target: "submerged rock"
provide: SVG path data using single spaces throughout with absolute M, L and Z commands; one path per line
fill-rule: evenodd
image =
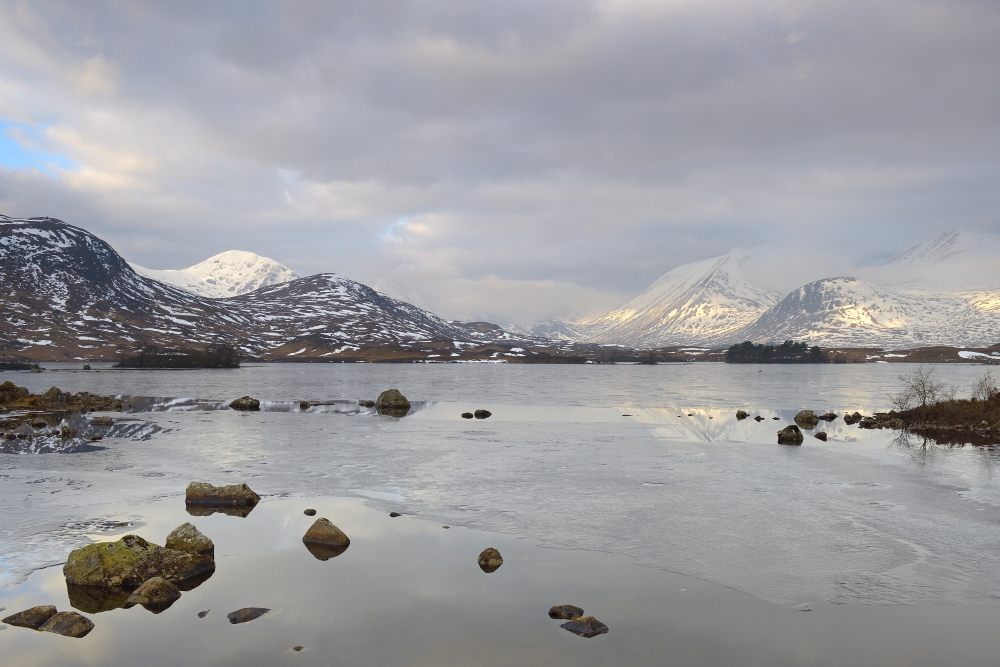
M 260 401 L 249 396 L 244 396 L 234 400 L 230 403 L 230 407 L 235 410 L 242 411 L 260 411 Z
M 201 555 L 214 556 L 214 544 L 212 540 L 203 534 L 192 523 L 184 523 L 168 535 L 165 544 L 165 548 L 188 553 Z
M 465 412 L 460 415 L 464 419 L 473 419 L 475 415 L 471 412 Z
M 192 482 L 187 486 L 185 501 L 187 505 L 245 507 L 254 508 L 261 498 L 245 483 L 216 487 L 211 484 L 202 482 Z
M 548 614 L 550 618 L 566 620 L 578 618 L 584 616 L 584 609 L 572 605 L 558 605 L 550 608 Z
M 135 535 L 126 535 L 118 541 L 92 544 L 71 552 L 62 570 L 68 582 L 75 585 L 108 588 L 134 589 L 150 578 L 159 576 L 175 584 L 201 577 L 215 571 L 215 562 L 211 556 L 197 555 L 163 548 Z
M 826 432 L 821 431 L 814 434 L 815 438 L 820 440 L 826 442 L 828 438 L 828 436 Z
M 484 409 L 479 409 L 474 411 L 474 417 L 477 419 L 486 419 L 488 418 L 493 414 L 489 411 Z
M 247 608 L 243 608 L 227 614 L 230 624 L 236 624 L 245 623 L 261 617 L 271 610 L 267 608 L 258 608 L 251 607 Z
M 746 411 L 742 410 L 737 410 L 736 415 L 736 419 L 738 420 L 742 420 L 746 419 L 749 415 Z
M 405 416 L 409 411 L 411 406 L 407 398 L 400 393 L 397 389 L 389 389 L 381 393 L 375 402 L 374 406 L 379 414 L 400 417 Z
M 324 517 L 316 520 L 303 537 L 302 540 L 306 547 L 315 558 L 325 561 L 340 555 L 350 546 L 350 540 L 346 534 Z
M 154 613 L 160 613 L 181 597 L 181 593 L 177 586 L 161 577 L 153 577 L 145 582 L 128 597 L 127 603 L 141 605 Z
M 50 618 L 57 613 L 56 607 L 51 605 L 37 606 L 14 614 L 3 619 L 0 622 L 10 625 L 20 627 L 24 627 L 36 630 Z
M 801 445 L 803 441 L 804 436 L 796 425 L 792 424 L 779 431 L 777 435 L 778 440 L 778 444 L 793 445 Z
M 131 591 L 118 588 L 109 588 L 97 586 L 78 586 L 67 581 L 67 590 L 69 602 L 72 607 L 82 612 L 96 614 L 128 606 L 127 600 Z
M 501 554 L 497 549 L 491 547 L 483 550 L 478 557 L 477 562 L 480 568 L 487 573 L 493 573 L 504 563 Z
M 795 415 L 794 420 L 799 426 L 807 430 L 815 428 L 818 425 L 819 419 L 812 410 L 801 410 Z
M 569 621 L 560 625 L 560 627 L 581 637 L 589 638 L 608 633 L 610 628 L 591 616 L 584 616 Z
M 76 612 L 59 612 L 48 619 L 38 630 L 44 632 L 48 632 L 74 638 L 81 638 L 87 635 L 95 626 L 90 620 Z

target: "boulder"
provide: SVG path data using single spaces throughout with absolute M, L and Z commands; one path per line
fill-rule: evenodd
M 398 417 L 406 416 L 411 406 L 408 400 L 396 389 L 389 389 L 381 393 L 375 402 L 374 406 L 377 412 L 381 414 Z
M 859 412 L 855 411 L 854 413 L 845 413 L 844 418 L 845 424 L 852 425 L 861 421 L 863 417 Z
M 74 638 L 81 638 L 87 635 L 95 626 L 90 620 L 76 612 L 59 612 L 50 617 L 38 630 L 44 632 L 48 632 Z
M 793 424 L 786 427 L 777 433 L 778 444 L 793 445 L 801 445 L 803 441 L 804 437 L 803 435 L 797 426 Z
M 41 401 L 45 403 L 65 403 L 67 400 L 67 394 L 54 386 L 41 395 Z
M 168 535 L 164 546 L 168 549 L 199 555 L 214 556 L 214 544 L 212 540 L 203 534 L 192 523 L 184 523 Z
M 877 418 L 873 416 L 868 417 L 863 417 L 858 424 L 859 428 L 866 429 L 875 429 L 879 427 L 879 422 Z
M 477 562 L 480 568 L 487 573 L 493 573 L 504 563 L 501 554 L 497 549 L 491 547 L 483 550 L 478 557 Z
M 309 410 L 311 406 L 310 402 L 306 401 L 300 401 L 299 406 L 300 411 L 305 411 Z
M 474 411 L 474 417 L 477 419 L 486 419 L 490 417 L 492 413 L 490 411 L 483 409 L 479 409 Z
M 77 437 L 77 430 L 71 427 L 67 426 L 61 426 L 60 437 L 63 439 L 71 439 Z
M 154 613 L 160 613 L 182 596 L 178 587 L 161 577 L 154 577 L 146 581 L 127 598 L 127 602 L 132 605 L 141 605 Z
M 390 518 L 397 518 L 403 515 L 399 513 L 394 511 L 389 513 Z
M 216 487 L 209 483 L 199 482 L 192 482 L 187 486 L 185 501 L 188 505 L 243 507 L 255 507 L 260 499 L 259 495 L 252 491 L 246 483 Z
M 473 419 L 475 415 L 471 412 L 465 412 L 460 415 L 464 419 Z
M 764 420 L 764 419 L 762 416 L 758 415 L 754 417 L 754 420 L 758 422 L 758 423 Z
M 249 396 L 244 396 L 234 400 L 230 403 L 230 407 L 235 410 L 242 411 L 260 411 L 260 401 Z
M 30 628 L 36 630 L 50 618 L 57 613 L 56 606 L 46 605 L 44 606 L 38 606 L 25 610 L 2 619 L 0 622 L 13 626 Z
M 828 438 L 827 433 L 823 431 L 821 431 L 814 434 L 815 438 L 822 441 L 826 442 Z
M 315 516 L 317 513 L 316 509 L 308 508 L 303 511 L 304 515 L 309 516 Z
M 584 609 L 571 605 L 558 605 L 550 608 L 548 614 L 550 618 L 555 619 L 569 620 L 578 618 L 584 616 Z
M 818 425 L 819 419 L 812 410 L 801 410 L 795 415 L 794 420 L 800 427 L 809 430 L 814 428 Z
M 167 549 L 151 543 L 136 535 L 126 535 L 117 541 L 93 544 L 71 551 L 62 571 L 69 583 L 79 586 L 126 589 L 134 589 L 150 578 L 159 576 L 175 584 L 189 580 L 197 579 L 215 571 L 215 562 L 211 556 L 198 555 Z
M 340 555 L 350 546 L 350 540 L 346 534 L 324 517 L 316 520 L 303 537 L 302 540 L 306 547 L 315 558 L 325 561 Z
M 737 410 L 736 415 L 737 420 L 743 420 L 749 417 L 749 415 L 746 411 L 742 410 Z
M 245 623 L 256 619 L 264 615 L 271 610 L 267 608 L 258 608 L 250 607 L 248 608 L 243 608 L 227 614 L 230 624 L 236 624 Z
M 829 412 L 817 417 L 821 420 L 829 422 L 834 421 L 838 417 L 835 413 Z
M 560 627 L 581 637 L 590 638 L 601 634 L 605 634 L 609 632 L 609 628 L 595 618 L 590 616 L 585 616 L 570 620 L 560 625 Z
M 30 422 L 31 427 L 37 430 L 45 428 L 48 425 L 46 421 L 40 418 L 36 418 Z

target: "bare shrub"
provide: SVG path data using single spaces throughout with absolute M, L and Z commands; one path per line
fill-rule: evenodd
M 1000 393 L 1000 387 L 989 369 L 984 374 L 973 386 L 972 398 L 977 401 L 982 402 L 987 402 Z
M 935 377 L 934 369 L 921 366 L 911 373 L 899 376 L 899 380 L 903 385 L 901 390 L 898 394 L 890 395 L 890 400 L 895 408 L 900 411 L 906 410 L 913 406 L 917 405 L 926 410 L 927 406 L 949 396 L 954 396 L 955 388 L 949 388 Z

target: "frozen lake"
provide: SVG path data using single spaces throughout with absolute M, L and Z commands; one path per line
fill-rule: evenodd
M 643 366 L 383 365 L 287 365 L 249 365 L 235 371 L 76 371 L 69 366 L 38 374 L 1 374 L 36 393 L 54 385 L 64 390 L 188 400 L 135 399 L 118 421 L 123 437 L 104 439 L 98 451 L 73 454 L 0 454 L 0 606 L 51 603 L 25 594 L 58 579 L 58 568 L 31 571 L 62 562 L 73 547 L 135 531 L 161 543 L 165 525 L 185 520 L 174 510 L 192 479 L 224 484 L 247 481 L 265 500 L 248 521 L 292 502 L 297 509 L 311 498 L 353 509 L 346 514 L 401 512 L 418 532 L 449 524 L 461 534 L 489 536 L 527 554 L 547 554 L 565 564 L 592 599 L 605 595 L 607 608 L 626 608 L 631 595 L 647 620 L 612 623 L 612 634 L 636 631 L 656 612 L 679 634 L 681 625 L 709 642 L 723 620 L 736 637 L 748 629 L 733 628 L 732 608 L 762 614 L 764 635 L 789 622 L 813 648 L 839 646 L 834 631 L 864 634 L 881 623 L 911 645 L 897 653 L 873 630 L 858 654 L 828 653 L 817 665 L 853 657 L 912 656 L 890 664 L 920 664 L 926 656 L 913 648 L 949 645 L 930 629 L 944 618 L 988 625 L 1000 621 L 1000 482 L 993 473 L 1000 458 L 990 449 L 928 446 L 897 440 L 890 431 L 864 431 L 837 420 L 826 426 L 827 443 L 807 436 L 803 447 L 778 446 L 775 435 L 800 408 L 836 412 L 885 410 L 904 365 L 746 366 L 711 364 Z M 352 406 L 394 386 L 415 404 L 403 420 L 380 416 Z M 966 393 L 985 368 L 980 366 L 937 366 L 938 376 Z M 259 414 L 209 409 L 246 393 L 266 402 Z M 674 592 L 699 590 L 700 624 L 678 612 Z M 968 665 L 996 654 L 1000 640 L 983 638 L 962 649 Z M 756 654 L 762 664 L 803 662 L 767 651 Z M 481 407 L 493 412 L 489 420 L 462 420 L 459 414 Z M 719 664 L 753 664 L 741 646 Z M 545 576 L 570 592 L 573 575 Z M 366 654 L 359 644 L 357 659 L 390 660 L 391 654 Z M 767 419 L 736 421 L 737 408 Z M 298 400 L 321 404 L 300 413 Z M 7 629 L 0 642 L 10 643 L 18 629 Z M 522 581 L 511 589 L 527 591 L 538 585 Z M 631 662 L 648 665 L 652 649 Z M 661 588 L 662 599 L 638 592 Z

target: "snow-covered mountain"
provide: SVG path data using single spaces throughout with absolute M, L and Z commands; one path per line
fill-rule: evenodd
M 756 321 L 759 316 L 781 300 L 781 294 L 753 280 L 742 270 L 741 263 L 748 257 L 743 251 L 735 250 L 726 255 L 683 265 L 665 274 L 642 293 L 586 327 L 585 334 L 589 342 L 626 345 L 638 348 L 649 348 L 678 345 L 713 345 L 728 341 L 733 333 Z
M 377 280 L 372 286 L 374 290 L 383 295 L 401 301 L 415 305 L 425 310 L 429 310 L 427 303 L 421 294 L 414 289 L 405 287 L 396 280 L 391 278 L 383 278 Z
M 164 283 L 176 286 L 198 295 L 213 298 L 224 298 L 242 295 L 263 287 L 284 283 L 300 278 L 295 272 L 275 260 L 246 251 L 230 250 L 218 254 L 188 268 L 159 270 L 145 268 L 135 264 L 130 264 L 137 273 Z

